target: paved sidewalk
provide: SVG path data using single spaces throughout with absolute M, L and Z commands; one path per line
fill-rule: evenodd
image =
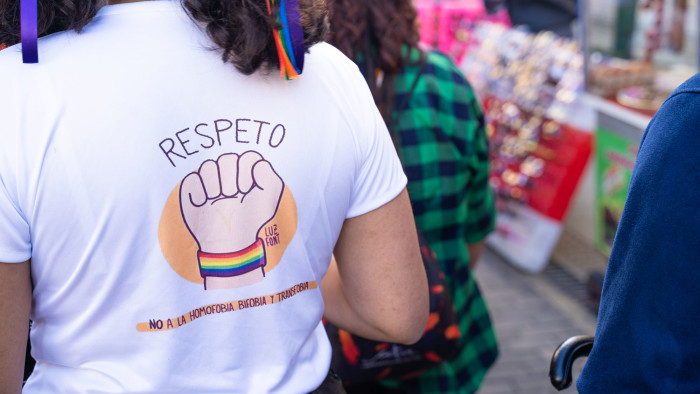
M 585 286 L 579 273 L 572 273 L 563 265 L 552 263 L 540 274 L 530 274 L 520 271 L 503 260 L 491 250 L 486 250 L 475 272 L 476 278 L 489 306 L 499 340 L 500 356 L 483 383 L 479 394 L 525 394 L 558 393 L 550 384 L 548 375 L 550 359 L 555 348 L 568 337 L 583 334 L 593 334 L 595 330 L 595 315 L 592 308 L 585 304 Z M 582 367 L 584 361 L 580 360 L 573 365 L 575 377 Z M 576 393 L 575 387 L 570 387 L 564 393 Z

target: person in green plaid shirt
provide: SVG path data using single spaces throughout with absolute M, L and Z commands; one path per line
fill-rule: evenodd
M 425 52 L 419 49 L 415 10 L 410 0 L 379 1 L 375 0 L 331 0 L 331 43 L 357 62 L 364 74 L 390 130 L 408 178 L 408 188 L 417 225 L 435 251 L 446 278 L 458 315 L 463 347 L 455 358 L 423 373 L 414 379 L 401 381 L 386 381 L 348 391 L 383 393 L 472 393 L 477 391 L 487 371 L 498 356 L 497 342 L 488 311 L 471 271 L 481 252 L 484 238 L 495 228 L 495 212 L 493 194 L 488 182 L 489 160 L 485 120 L 479 101 L 465 77 L 449 58 L 436 52 Z

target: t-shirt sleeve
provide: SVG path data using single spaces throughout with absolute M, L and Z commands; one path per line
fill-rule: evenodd
M 0 263 L 16 263 L 28 260 L 31 256 L 30 230 L 28 222 L 17 201 L 17 190 L 15 182 L 18 178 L 16 167 L 18 151 L 17 133 L 19 127 L 17 121 L 19 110 L 17 96 L 12 94 L 13 83 L 17 83 L 19 76 L 5 84 L 4 89 L 0 90 Z
M 360 165 L 357 173 L 350 203 L 346 217 L 350 218 L 364 214 L 378 208 L 394 199 L 406 187 L 407 179 L 386 126 L 378 110 L 375 105 L 367 88 L 363 90 L 361 97 L 365 103 L 362 113 L 357 114 L 369 120 L 361 122 L 363 128 L 358 135 L 358 141 Z
M 2 177 L 3 175 L 0 171 L 0 262 L 7 263 L 18 263 L 28 260 L 31 256 L 31 249 L 29 227 L 28 223 L 24 216 L 10 197 Z

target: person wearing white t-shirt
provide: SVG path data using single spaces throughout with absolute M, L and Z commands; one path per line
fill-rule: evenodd
M 32 42 L 20 33 L 20 0 L 0 3 L 0 42 L 10 46 L 0 52 L 0 69 L 5 77 L 0 94 L 0 316 L 0 393 L 85 392 L 308 393 L 328 381 L 331 349 L 321 320 L 324 310 L 320 281 L 335 255 L 342 282 L 324 290 L 334 312 L 332 323 L 364 337 L 402 343 L 417 342 L 428 320 L 428 290 L 402 168 L 364 79 L 352 61 L 322 41 L 328 24 L 324 0 L 275 1 L 177 0 L 113 2 L 103 6 L 99 0 L 75 0 L 69 8 L 62 2 L 38 0 L 38 64 L 22 64 Z M 35 370 L 22 388 L 22 369 L 29 320 Z

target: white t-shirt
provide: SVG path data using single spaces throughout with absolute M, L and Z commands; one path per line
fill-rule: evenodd
M 4 79 L 0 95 L 0 261 L 11 263 L 32 259 L 33 298 L 31 338 L 37 365 L 24 390 L 29 393 L 88 392 L 261 392 L 301 393 L 314 390 L 327 375 L 331 349 L 320 321 L 324 309 L 319 287 L 344 219 L 372 211 L 396 197 L 407 183 L 392 144 L 362 76 L 352 62 L 328 44 L 317 44 L 306 57 L 302 78 L 286 82 L 276 73 L 245 76 L 221 61 L 220 53 L 175 1 L 150 1 L 103 7 L 82 33 L 64 32 L 40 39 L 40 64 L 22 64 L 19 45 L 0 51 L 0 66 Z

